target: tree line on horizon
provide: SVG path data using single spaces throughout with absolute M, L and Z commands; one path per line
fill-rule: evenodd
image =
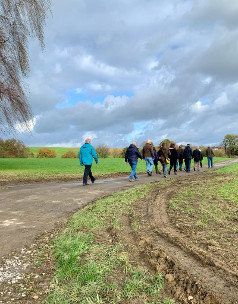
M 19 140 L 13 138 L 4 140 L 0 138 L 0 158 L 56 158 L 58 153 L 54 150 L 46 147 L 39 148 L 36 155 L 31 151 L 29 147 L 25 146 L 23 142 Z M 215 152 L 215 156 L 220 157 L 226 157 L 224 156 L 233 157 L 238 156 L 238 135 L 232 134 L 227 134 L 224 138 L 220 146 L 216 148 Z M 115 158 L 123 158 L 128 147 L 120 148 L 109 148 L 107 145 L 101 144 L 95 148 L 99 158 L 106 158 L 110 157 Z M 63 158 L 78 158 L 78 154 L 71 150 L 64 152 L 64 154 L 60 156 Z M 171 143 L 176 143 L 168 139 L 164 139 L 164 140 L 160 142 L 158 146 L 155 147 L 157 151 L 163 142 L 166 146 L 169 147 Z M 199 146 L 204 156 L 206 156 L 206 146 Z M 141 151 L 145 143 L 144 141 L 139 148 Z

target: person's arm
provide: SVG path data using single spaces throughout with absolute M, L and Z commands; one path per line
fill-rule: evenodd
M 142 159 L 143 159 L 141 153 L 140 154 L 138 147 L 136 153 L 139 158 Z
M 127 164 L 128 160 L 128 148 L 125 153 L 125 161 Z
M 96 163 L 97 165 L 98 163 L 98 159 L 96 151 L 92 145 L 92 156 L 94 159 Z
M 80 148 L 79 155 L 79 160 L 81 167 L 83 165 L 82 158 L 82 152 Z

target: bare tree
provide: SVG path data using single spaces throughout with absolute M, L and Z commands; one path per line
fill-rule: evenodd
M 29 122 L 32 117 L 31 109 L 26 97 L 23 81 L 23 78 L 27 76 L 29 72 L 28 43 L 29 37 L 37 37 L 39 40 L 42 48 L 44 48 L 43 31 L 47 14 L 50 8 L 50 0 L 0 0 L 0 132 L 6 131 L 6 128 L 14 129 L 15 122 L 22 123 L 27 127 Z

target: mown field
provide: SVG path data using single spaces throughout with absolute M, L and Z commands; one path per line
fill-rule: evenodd
M 0 158 L 0 182 L 4 183 L 14 181 L 31 181 L 54 180 L 81 179 L 83 174 L 84 167 L 80 166 L 78 159 L 64 159 L 59 157 L 52 159 L 47 159 L 29 158 L 25 159 L 7 158 Z M 130 166 L 124 162 L 124 158 L 100 158 L 97 166 L 94 162 L 92 170 L 95 176 L 98 177 L 112 175 L 129 172 L 130 170 Z M 145 172 L 145 162 L 140 160 L 138 162 L 137 172 Z M 229 159 L 227 158 L 220 158 L 214 158 L 214 162 L 220 162 Z M 206 158 L 203 163 L 206 167 Z

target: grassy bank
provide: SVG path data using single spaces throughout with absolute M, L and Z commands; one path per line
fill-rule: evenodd
M 84 168 L 79 165 L 79 159 L 65 159 L 61 158 L 49 159 L 38 159 L 34 158 L 22 159 L 0 158 L 0 181 L 3 182 L 35 180 L 50 180 L 78 178 L 81 180 Z M 124 162 L 124 158 L 103 158 L 99 160 L 99 165 L 94 164 L 92 169 L 94 174 L 97 176 L 102 176 L 110 174 L 121 173 L 125 173 L 130 171 L 130 166 Z M 137 172 L 145 172 L 145 161 L 138 160 Z M 214 162 L 218 162 L 228 160 L 228 158 L 214 158 Z M 206 163 L 205 159 L 203 163 L 206 167 Z
M 237 163 L 215 170 L 210 173 L 195 177 L 192 179 L 183 181 L 180 186 L 176 191 L 176 195 L 169 201 L 170 209 L 170 215 L 177 227 L 184 233 L 188 235 L 190 239 L 195 239 L 197 246 L 216 257 L 221 263 L 233 270 L 238 269 L 238 246 L 237 242 L 238 224 L 237 220 L 238 208 L 238 163 Z
M 161 273 L 152 274 L 136 262 L 135 257 L 130 257 L 130 252 L 122 240 L 117 238 L 116 233 L 124 230 L 123 219 L 134 212 L 134 208 L 147 194 L 153 186 L 151 185 L 136 186 L 132 189 L 115 194 L 107 198 L 102 199 L 78 212 L 72 217 L 65 230 L 55 241 L 53 255 L 55 257 L 57 268 L 51 286 L 51 291 L 43 303 L 54 304 L 78 303 L 83 304 L 110 303 L 114 304 L 119 303 L 128 304 L 126 303 L 167 304 L 173 303 L 168 299 L 161 299 L 160 292 L 164 286 L 164 278 Z

